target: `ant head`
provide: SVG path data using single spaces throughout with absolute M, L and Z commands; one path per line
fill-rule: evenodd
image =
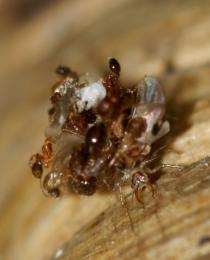
M 64 65 L 60 65 L 56 68 L 55 72 L 59 75 L 64 77 L 70 74 L 71 71 L 69 67 Z
M 43 173 L 43 156 L 41 154 L 37 153 L 38 154 L 34 154 L 30 159 L 29 164 L 31 168 L 32 172 L 33 175 L 37 178 L 41 178 Z
M 109 61 L 109 67 L 112 72 L 116 75 L 119 76 L 120 74 L 121 68 L 119 62 L 114 58 L 110 58 Z

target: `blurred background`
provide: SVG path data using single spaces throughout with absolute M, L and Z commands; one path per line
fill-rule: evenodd
M 33 178 L 28 167 L 28 159 L 34 152 L 38 151 L 43 140 L 43 134 L 47 121 L 48 96 L 51 85 L 56 81 L 55 68 L 60 64 L 69 65 L 72 69 L 81 73 L 89 71 L 98 74 L 103 73 L 107 68 L 107 57 L 115 57 L 120 61 L 122 69 L 122 81 L 126 84 L 138 81 L 145 74 L 156 75 L 162 78 L 172 76 L 178 81 L 184 77 L 193 78 L 197 72 L 200 78 L 199 84 L 186 85 L 185 99 L 202 97 L 210 94 L 209 79 L 210 45 L 210 0 L 199 1 L 195 0 L 175 0 L 171 1 L 165 0 L 85 0 L 0 0 L 0 175 L 0 259 L 48 259 L 56 249 L 71 237 L 73 233 L 104 209 L 115 199 L 112 195 L 102 199 L 99 194 L 90 198 L 71 197 L 60 200 L 50 200 L 42 194 L 37 180 Z M 166 94 L 170 96 L 169 86 Z

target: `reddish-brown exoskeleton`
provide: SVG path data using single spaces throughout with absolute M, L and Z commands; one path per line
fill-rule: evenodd
M 153 192 L 153 187 L 148 176 L 148 172 L 144 166 L 145 157 L 151 152 L 151 145 L 158 139 L 165 135 L 169 130 L 169 123 L 163 120 L 165 109 L 165 99 L 161 88 L 157 80 L 151 77 L 144 77 L 141 83 L 131 88 L 126 88 L 121 85 L 119 81 L 121 66 L 115 58 L 109 59 L 109 67 L 112 72 L 103 78 L 96 81 L 84 76 L 79 77 L 76 73 L 71 71 L 68 67 L 63 66 L 59 66 L 56 71 L 61 77 L 60 81 L 53 86 L 51 97 L 52 108 L 49 111 L 49 125 L 45 133 L 46 139 L 42 148 L 42 153 L 33 155 L 30 161 L 32 172 L 36 177 L 41 179 L 41 184 L 44 192 L 49 195 L 56 197 L 63 193 L 68 191 L 84 195 L 92 195 L 98 190 L 113 190 L 123 183 L 129 181 L 138 201 L 140 201 L 140 193 L 145 185 L 149 185 Z

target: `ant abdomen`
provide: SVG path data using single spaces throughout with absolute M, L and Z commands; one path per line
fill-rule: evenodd
M 120 75 L 121 68 L 119 62 L 114 58 L 110 58 L 109 63 L 109 67 L 112 72 L 118 76 Z
M 85 140 L 85 144 L 87 147 L 88 151 L 90 154 L 94 154 L 98 152 L 100 153 L 101 150 L 104 146 L 106 142 L 106 130 L 105 125 L 101 122 L 99 122 L 93 125 L 93 126 L 89 128 L 86 134 Z
M 46 195 L 56 198 L 60 196 L 61 194 L 61 190 L 63 175 L 62 173 L 55 171 L 51 171 L 53 172 L 49 172 L 46 176 L 45 175 L 42 181 L 42 185 L 43 191 Z

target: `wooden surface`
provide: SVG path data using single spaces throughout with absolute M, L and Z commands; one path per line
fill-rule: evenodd
M 210 1 L 183 1 L 179 0 L 169 1 L 124 0 L 112 1 L 93 0 L 89 1 L 36 1 L 20 1 L 18 7 L 13 0 L 0 2 L 0 31 L 1 35 L 0 48 L 0 118 L 1 122 L 0 133 L 0 170 L 1 174 L 0 191 L 0 259 L 49 259 L 53 258 L 80 259 L 210 259 L 210 242 L 202 242 L 206 236 L 210 236 L 210 169 L 208 156 L 210 155 L 210 39 Z M 163 162 L 188 165 L 183 171 L 164 171 L 157 182 L 157 192 L 154 199 L 149 192 L 145 192 L 145 208 L 139 205 L 128 196 L 128 209 L 135 228 L 133 232 L 126 210 L 116 199 L 115 194 L 99 194 L 89 197 L 70 196 L 59 200 L 54 200 L 44 197 L 37 181 L 31 176 L 27 163 L 31 154 L 38 150 L 43 139 L 43 132 L 47 121 L 48 95 L 50 86 L 55 82 L 54 68 L 59 64 L 65 64 L 82 73 L 88 71 L 99 74 L 105 72 L 107 57 L 114 56 L 120 60 L 122 68 L 122 81 L 126 84 L 138 82 L 144 74 L 157 75 L 164 85 L 168 101 L 167 116 L 171 120 L 172 130 L 163 143 L 167 145 L 159 160 Z

